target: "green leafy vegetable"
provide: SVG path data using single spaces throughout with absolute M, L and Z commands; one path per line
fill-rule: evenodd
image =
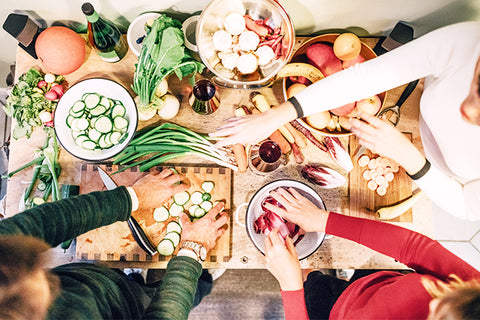
M 141 104 L 145 107 L 149 107 L 154 98 L 156 88 L 164 78 L 174 72 L 180 80 L 188 75 L 193 85 L 194 76 L 196 72 L 201 72 L 204 68 L 203 64 L 193 59 L 185 49 L 184 44 L 184 36 L 181 29 L 182 25 L 178 20 L 162 15 L 154 21 L 150 31 L 144 39 L 143 45 L 136 68 L 132 88 L 139 97 Z

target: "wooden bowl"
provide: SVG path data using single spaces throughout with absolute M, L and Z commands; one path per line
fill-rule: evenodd
M 328 44 L 332 46 L 336 38 L 341 34 L 326 34 L 317 36 L 310 39 L 304 43 L 294 52 L 291 62 L 308 62 L 306 51 L 309 46 L 315 43 L 319 43 L 320 42 Z M 305 118 L 298 119 L 298 121 L 305 127 L 314 133 L 317 133 L 321 135 L 334 136 L 348 136 L 352 134 L 351 132 L 347 130 L 342 128 L 342 131 L 330 131 L 325 128 L 320 130 L 313 127 L 309 125 Z M 361 50 L 360 54 L 366 61 L 378 57 L 375 53 L 369 46 L 362 42 Z M 284 99 L 287 100 L 287 89 L 294 83 L 289 79 L 284 77 L 283 82 L 283 91 Z M 384 104 L 386 100 L 386 92 L 383 92 L 378 95 L 382 102 L 381 111 L 384 107 Z

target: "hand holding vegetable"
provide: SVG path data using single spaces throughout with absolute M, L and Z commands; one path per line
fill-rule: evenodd
M 265 239 L 265 252 L 267 268 L 278 281 L 282 290 L 287 291 L 299 290 L 303 288 L 303 282 L 301 268 L 295 248 L 291 238 L 287 237 L 284 243 L 276 228 L 269 233 Z
M 175 173 L 170 169 L 165 169 L 161 172 L 153 172 L 143 177 L 133 184 L 133 188 L 139 200 L 139 207 L 142 209 L 151 209 L 160 207 L 175 194 L 187 190 L 189 186 L 187 184 L 178 182 L 183 182 L 184 176 Z
M 225 124 L 218 128 L 216 132 L 210 133 L 210 137 L 226 137 L 223 139 L 218 141 L 215 146 L 220 147 L 229 145 L 233 145 L 237 143 L 246 144 L 254 144 L 269 137 L 275 130 L 284 124 L 296 118 L 296 112 L 293 106 L 288 102 L 279 105 L 264 112 L 263 113 L 228 119 Z
M 364 121 L 352 118 L 351 122 L 352 126 L 351 130 L 358 138 L 360 143 L 373 152 L 385 157 L 392 159 L 402 166 L 409 174 L 413 174 L 419 171 L 425 163 L 425 158 L 405 135 L 384 121 L 373 116 L 365 114 L 359 115 Z
M 216 205 L 204 216 L 195 222 L 191 222 L 187 215 L 183 212 L 180 213 L 180 216 L 182 228 L 182 240 L 187 240 L 201 243 L 206 249 L 208 251 L 214 247 L 219 237 L 225 233 L 228 220 L 228 215 L 223 210 L 225 203 L 221 202 Z
M 284 189 L 283 187 L 270 192 L 271 196 L 285 207 L 285 209 L 266 203 L 265 207 L 285 219 L 298 225 L 307 232 L 325 232 L 326 225 L 329 213 L 326 211 L 320 209 L 309 200 L 293 188 Z

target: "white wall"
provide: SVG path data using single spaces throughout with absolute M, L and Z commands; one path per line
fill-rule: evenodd
M 356 30 L 361 33 L 368 33 L 376 35 L 387 34 L 399 20 L 405 21 L 415 27 L 417 37 L 438 27 L 461 21 L 474 20 L 480 20 L 480 1 L 476 0 L 279 0 L 286 8 L 293 20 L 297 34 L 306 35 L 320 30 L 353 27 L 361 28 Z M 189 14 L 202 10 L 210 0 L 115 0 L 91 0 L 91 2 L 100 13 L 126 28 L 129 22 L 141 13 L 147 11 L 175 11 Z M 0 7 L 0 21 L 2 25 L 9 13 L 15 12 L 27 14 L 38 23 L 43 26 L 50 25 L 57 20 L 68 24 L 85 23 L 85 19 L 80 8 L 84 1 L 76 0 L 45 1 L 21 0 L 1 0 Z M 5 77 L 9 70 L 9 65 L 15 63 L 16 41 L 1 28 L 0 33 L 0 87 L 5 86 Z

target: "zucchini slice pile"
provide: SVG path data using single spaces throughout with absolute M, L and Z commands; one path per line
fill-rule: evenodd
M 97 93 L 85 93 L 80 100 L 76 101 L 70 108 L 66 121 L 67 126 L 72 130 L 72 136 L 75 142 L 78 146 L 88 150 L 101 149 L 107 149 L 122 142 L 127 136 L 127 130 L 129 123 L 126 114 L 126 109 L 121 101 L 108 98 Z

